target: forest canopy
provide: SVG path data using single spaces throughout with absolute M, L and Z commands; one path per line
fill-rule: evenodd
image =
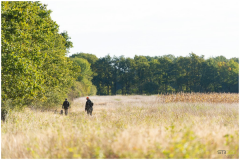
M 224 92 L 239 93 L 239 59 L 235 58 L 227 59 L 223 56 L 219 56 L 214 58 L 204 59 L 204 56 L 199 56 L 191 52 L 188 57 L 176 57 L 172 55 L 166 55 L 153 57 L 147 56 L 136 56 L 133 58 L 125 58 L 124 56 L 116 57 L 117 56 L 111 57 L 108 55 L 97 60 L 96 59 L 92 65 L 92 69 L 94 72 L 93 83 L 97 88 L 97 94 L 100 95 L 133 94 L 149 94 L 185 92 Z M 71 56 L 73 57 L 82 57 L 86 56 L 86 53 L 78 53 Z M 94 55 L 89 54 L 88 58 Z M 91 60 L 89 60 L 90 64 Z

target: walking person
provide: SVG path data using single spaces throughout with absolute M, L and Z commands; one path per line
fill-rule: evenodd
M 89 98 L 88 96 L 86 99 L 87 100 L 85 106 L 85 111 L 87 111 L 88 116 L 90 114 L 92 116 L 93 107 L 93 103 L 92 102 Z
M 65 115 L 69 114 L 68 113 L 68 108 L 70 107 L 70 103 L 67 101 L 67 97 L 63 103 L 62 108 L 63 109 L 65 110 Z

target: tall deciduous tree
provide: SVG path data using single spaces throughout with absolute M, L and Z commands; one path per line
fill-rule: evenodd
M 65 37 L 58 33 L 58 24 L 52 20 L 50 16 L 51 11 L 46 9 L 47 5 L 43 5 L 39 2 L 22 1 L 18 2 L 5 1 L 1 3 L 1 38 L 2 42 L 1 47 L 2 69 L 2 100 L 4 101 L 10 99 L 20 105 L 29 104 L 40 100 L 45 105 L 53 104 L 62 101 L 62 98 L 66 96 L 68 87 L 71 86 L 75 78 L 75 74 L 71 72 L 71 61 L 66 57 L 67 49 L 72 46 L 66 45 L 68 42 Z

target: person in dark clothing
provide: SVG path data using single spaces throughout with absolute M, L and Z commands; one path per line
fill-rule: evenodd
M 86 103 L 85 107 L 85 111 L 87 111 L 88 116 L 90 114 L 92 116 L 93 107 L 93 103 L 92 102 L 89 98 L 88 96 L 86 99 L 87 100 Z
M 67 97 L 63 103 L 62 108 L 63 109 L 65 110 L 65 115 L 69 114 L 68 113 L 68 108 L 70 107 L 70 103 L 67 101 Z

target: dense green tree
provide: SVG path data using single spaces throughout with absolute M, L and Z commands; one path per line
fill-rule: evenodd
M 222 56 L 218 56 L 213 58 L 216 62 L 227 62 L 228 61 L 226 57 Z
M 96 55 L 91 54 L 87 53 L 84 53 L 80 52 L 82 53 L 77 53 L 70 56 L 70 58 L 83 58 L 87 60 L 91 65 L 95 63 L 98 59 L 96 56 Z
M 218 62 L 219 79 L 221 84 L 221 92 L 238 92 L 238 88 L 239 78 L 238 79 L 239 70 L 238 63 L 233 60 L 229 60 L 231 61 L 223 62 Z
M 91 54 L 87 53 L 84 53 L 80 52 L 82 53 L 77 53 L 70 56 L 70 58 L 83 58 L 85 59 L 90 63 L 92 71 L 93 71 L 93 75 L 96 76 L 97 76 L 97 68 L 96 63 L 98 59 L 96 56 L 96 55 Z
M 202 70 L 201 75 L 202 73 L 201 80 L 201 84 L 202 90 L 200 91 L 205 92 L 213 92 L 214 90 L 214 81 L 216 80 L 217 76 L 217 69 L 215 65 L 214 60 L 215 59 L 211 58 L 207 60 L 202 63 Z
M 135 55 L 134 59 L 136 66 L 135 64 L 136 77 L 136 81 L 138 84 L 138 92 L 139 94 L 143 94 L 143 86 L 144 82 L 147 82 L 149 78 L 147 75 L 149 72 L 149 63 L 146 57 L 142 56 L 139 56 Z
M 70 50 L 69 49 L 73 47 L 73 43 L 70 41 L 71 37 L 70 38 L 67 32 L 68 31 L 65 31 L 60 34 L 65 40 L 65 45 L 66 49 Z M 69 51 L 68 51 L 68 52 L 69 52 Z
M 71 88 L 71 90 L 69 94 L 68 93 L 69 97 L 73 99 L 78 97 L 90 95 L 95 95 L 96 93 L 96 87 L 92 84 L 93 74 L 91 67 L 91 65 L 86 59 L 82 58 L 74 57 L 76 58 L 70 58 L 73 62 L 73 66 L 74 70 L 73 71 L 77 76 L 76 82 L 74 84 Z
M 86 59 L 80 58 L 71 58 L 72 62 L 73 60 L 73 65 L 75 66 L 79 66 L 81 70 L 78 74 L 78 76 L 77 80 L 80 81 L 84 79 L 85 78 L 89 80 L 92 80 L 93 77 L 92 76 L 93 73 L 91 69 L 91 65 Z
M 229 77 L 228 86 L 229 84 L 229 92 L 233 92 L 238 93 L 239 91 L 239 64 L 235 61 L 232 59 L 226 64 L 228 65 Z
M 126 58 L 123 56 L 111 58 L 109 55 L 96 61 L 97 71 L 98 76 L 93 77 L 94 83 L 98 88 L 98 94 L 154 94 L 161 93 L 184 92 L 238 92 L 238 66 L 237 59 L 231 59 L 229 60 L 222 56 L 205 60 L 203 56 L 198 56 L 191 52 L 188 57 L 175 57 L 172 55 L 168 55 L 159 57 L 141 56 L 136 56 L 133 58 Z
M 160 74 L 161 76 L 159 81 L 160 89 L 159 91 L 165 93 L 174 91 L 173 90 L 171 86 L 170 87 L 170 83 L 171 83 L 173 79 L 172 78 L 172 69 L 173 63 L 171 59 L 166 56 L 164 56 L 159 58 L 158 59 L 159 63 L 158 67 L 160 68 Z
M 115 56 L 114 56 L 112 60 L 113 65 L 112 68 L 113 66 L 112 73 L 112 80 L 113 82 L 111 90 L 112 95 L 116 95 L 117 94 L 117 90 L 120 89 L 121 85 L 120 87 L 119 77 L 120 75 L 119 71 L 120 73 L 119 64 L 119 58 Z
M 232 60 L 233 60 L 233 61 L 238 63 L 239 65 L 239 58 L 234 57 L 234 58 L 229 59 Z
M 97 89 L 97 94 L 102 94 L 107 95 L 111 94 L 112 82 L 112 76 L 113 68 L 114 64 L 112 62 L 112 58 L 108 55 L 106 56 L 101 58 L 100 57 L 96 63 L 96 67 L 97 77 L 96 75 L 93 79 L 93 84 L 96 85 Z
M 72 62 L 66 57 L 67 49 L 71 46 L 66 46 L 67 40 L 62 35 L 58 33 L 58 24 L 52 20 L 50 16 L 51 11 L 46 9 L 47 5 L 43 5 L 39 2 L 21 1 L 19 2 L 5 1 L 1 3 L 1 49 L 2 67 L 1 71 L 2 81 L 2 101 L 9 99 L 20 106 L 33 104 L 33 103 L 46 106 L 58 103 L 67 95 L 68 89 L 73 83 L 76 76 L 72 71 L 71 64 Z
M 136 80 L 135 77 L 136 73 L 135 71 L 136 65 L 134 60 L 130 58 L 126 58 L 125 61 L 126 68 L 125 72 L 126 80 L 126 94 L 131 94 L 136 93 L 133 91 L 134 87 L 136 91 L 136 87 L 133 85 L 136 84 Z
M 200 57 L 193 53 L 190 53 L 190 59 L 191 61 L 190 66 L 191 68 L 190 73 L 191 77 L 190 75 L 191 87 L 190 85 L 191 90 L 189 91 L 193 91 L 192 90 L 196 92 L 196 91 L 199 92 L 201 91 L 201 78 L 202 74 L 201 73 L 202 67 L 202 63 L 204 60 L 203 56 L 201 57 Z

